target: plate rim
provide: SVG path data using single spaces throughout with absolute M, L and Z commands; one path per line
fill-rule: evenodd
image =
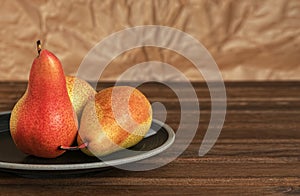
M 21 170 L 29 170 L 44 171 L 75 170 L 81 170 L 102 168 L 127 164 L 135 162 L 146 159 L 161 153 L 170 147 L 174 143 L 175 139 L 175 133 L 172 128 L 168 125 L 156 119 L 152 119 L 152 121 L 165 129 L 168 135 L 167 140 L 160 146 L 156 148 L 141 154 L 123 158 L 102 162 L 82 163 L 60 164 L 34 164 L 20 163 L 16 163 L 6 162 L 0 161 L 0 169 Z M 5 111 L 0 113 L 0 115 L 8 114 L 12 111 Z

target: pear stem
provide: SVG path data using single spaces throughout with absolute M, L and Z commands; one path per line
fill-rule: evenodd
M 78 146 L 72 146 L 74 147 L 68 146 L 62 146 L 64 145 L 58 147 L 60 148 L 58 149 L 63 150 L 68 150 L 73 151 L 83 149 L 81 148 L 86 148 L 88 145 L 88 143 L 86 142 Z
M 37 43 L 37 48 L 38 56 L 40 56 L 40 53 L 42 49 L 41 45 L 41 41 L 39 40 L 35 43 Z

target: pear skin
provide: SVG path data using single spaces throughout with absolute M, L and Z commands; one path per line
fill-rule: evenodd
M 83 111 L 80 123 L 81 123 L 77 138 L 78 145 L 80 145 L 87 142 L 87 147 L 80 150 L 86 154 L 92 156 L 103 156 L 134 145 L 141 141 L 150 128 L 152 120 L 152 108 L 147 98 L 138 90 L 128 86 L 119 86 L 105 89 L 96 94 L 94 99 L 88 101 Z M 129 100 L 126 98 L 130 92 Z M 115 99 L 111 98 L 113 94 L 116 98 Z M 113 107 L 117 109 L 113 111 Z M 120 123 L 122 120 L 122 127 Z
M 39 51 L 39 56 L 34 59 L 31 69 L 27 88 L 26 92 L 13 108 L 10 121 L 10 129 L 12 138 L 18 149 L 27 154 L 45 158 L 53 158 L 59 156 L 66 151 L 59 149 L 60 146 L 70 146 L 76 138 L 78 127 L 78 123 L 76 114 L 73 109 L 66 87 L 66 81 L 62 66 L 58 58 L 53 54 L 46 50 Z
M 82 111 L 88 100 L 88 99 L 93 98 L 96 93 L 95 89 L 87 82 L 79 78 L 72 76 L 66 76 L 66 82 L 68 94 L 69 96 L 74 109 L 77 115 L 77 116 L 79 120 L 82 112 Z

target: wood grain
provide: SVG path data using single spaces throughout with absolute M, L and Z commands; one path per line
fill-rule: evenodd
M 1 194 L 20 194 L 29 195 L 36 194 L 55 195 L 90 194 L 119 195 L 180 195 L 184 194 L 205 195 L 273 195 L 300 194 L 300 82 L 226 82 L 227 112 L 225 123 L 218 141 L 208 154 L 203 157 L 198 157 L 198 151 L 209 122 L 211 111 L 210 95 L 205 83 L 192 83 L 199 100 L 193 100 L 189 97 L 183 97 L 183 101 L 191 106 L 185 115 L 190 116 L 195 115 L 195 110 L 192 106 L 192 102 L 198 101 L 201 108 L 201 116 L 197 133 L 188 148 L 176 159 L 163 167 L 153 170 L 141 172 L 124 171 L 116 168 L 103 172 L 71 178 L 28 179 L 9 174 L 0 171 L 0 186 Z M 167 109 L 167 123 L 176 131 L 180 121 L 180 105 L 175 93 L 169 88 L 157 83 L 148 83 L 137 87 L 153 102 L 162 102 Z M 11 110 L 16 102 L 22 95 L 26 88 L 26 83 L 18 82 L 1 82 L 0 87 L 0 111 Z M 115 85 L 104 81 L 97 86 L 98 90 Z M 189 130 L 193 121 L 183 124 L 183 130 Z M 186 91 L 179 82 L 176 88 Z M 180 148 L 180 143 L 176 147 Z

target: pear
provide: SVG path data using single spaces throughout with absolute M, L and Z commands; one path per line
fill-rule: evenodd
M 80 123 L 80 127 L 77 138 L 78 145 L 86 144 L 86 147 L 81 149 L 81 151 L 90 156 L 103 156 L 134 145 L 141 141 L 150 128 L 152 120 L 152 108 L 147 98 L 137 89 L 127 86 L 118 86 L 104 89 L 96 94 L 94 99 L 89 100 L 83 111 Z
M 70 146 L 76 138 L 78 127 L 78 123 L 76 114 L 73 109 L 66 87 L 66 81 L 62 66 L 58 58 L 52 53 L 47 50 L 42 50 L 38 40 L 38 51 L 39 55 L 33 61 L 31 69 L 27 88 L 25 93 L 22 97 L 16 104 L 12 110 L 10 122 L 10 130 L 12 138 L 18 149 L 27 154 L 45 158 L 53 158 L 59 156 L 66 151 L 60 149 L 60 146 Z
M 66 82 L 68 94 L 69 96 L 74 109 L 77 115 L 77 116 L 79 120 L 83 109 L 87 102 L 89 98 L 92 98 L 96 93 L 96 92 L 92 86 L 90 84 L 83 80 L 79 78 L 72 76 L 66 76 Z

